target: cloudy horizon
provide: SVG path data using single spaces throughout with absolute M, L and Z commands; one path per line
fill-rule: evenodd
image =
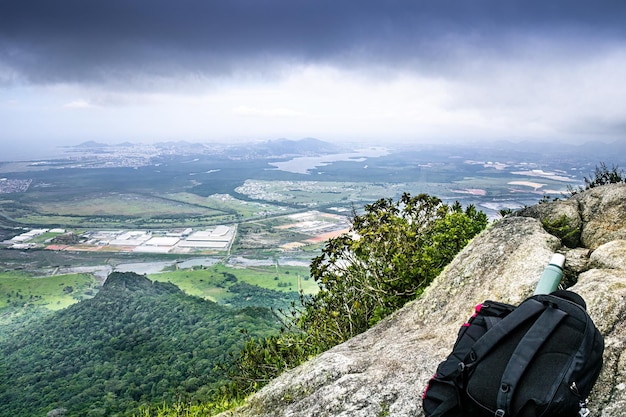
M 552 140 L 570 143 L 623 140 L 626 123 L 626 27 L 626 3 L 618 1 L 454 1 L 364 0 L 328 1 L 230 0 L 226 2 L 191 0 L 176 2 L 160 0 L 56 1 L 28 0 L 0 4 L 0 142 L 4 148 L 75 143 L 93 140 L 106 142 L 183 140 L 195 142 L 315 137 L 324 140 L 376 142 L 387 141 L 423 142 L 499 140 Z

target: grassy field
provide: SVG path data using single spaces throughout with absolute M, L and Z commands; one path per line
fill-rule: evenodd
M 261 216 L 278 214 L 284 212 L 285 208 L 264 203 L 243 201 L 226 194 L 217 194 L 206 197 L 191 193 L 175 193 L 173 194 L 166 194 L 162 197 L 175 201 L 179 201 L 188 204 L 209 208 L 227 213 L 234 214 L 240 219 L 244 220 Z
M 26 306 L 42 306 L 51 310 L 59 310 L 77 302 L 81 299 L 93 296 L 97 284 L 93 276 L 89 274 L 74 274 L 43 277 L 34 277 L 28 274 L 20 272 L 1 272 L 0 277 L 0 310 L 9 307 L 20 308 Z
M 23 199 L 17 209 L 12 210 L 6 203 L 5 210 L 8 215 L 15 220 L 25 224 L 48 225 L 61 225 L 65 227 L 113 227 L 136 226 L 157 227 L 163 225 L 186 226 L 210 224 L 217 222 L 222 222 L 226 219 L 234 220 L 237 213 L 227 212 L 207 206 L 202 206 L 169 199 L 140 194 L 126 193 L 103 193 L 78 196 L 74 196 L 70 199 L 39 199 L 33 194 L 29 195 L 29 199 Z
M 316 283 L 309 276 L 309 271 L 307 267 L 286 266 L 250 266 L 243 268 L 235 268 L 226 266 L 222 264 L 217 264 L 210 267 L 172 271 L 148 275 L 148 278 L 155 281 L 170 282 L 176 285 L 188 294 L 197 296 L 220 303 L 227 304 L 232 294 L 228 292 L 228 288 L 236 282 L 243 282 L 270 290 L 282 292 L 292 292 L 301 289 L 306 294 L 311 294 L 316 292 L 318 288 Z M 300 287 L 297 285 L 300 280 Z
M 180 215 L 178 214 L 211 216 L 222 213 L 205 207 L 193 206 L 168 200 L 135 194 L 108 193 L 100 196 L 87 196 L 83 198 L 76 198 L 71 201 L 63 201 L 49 202 L 34 206 L 39 213 L 48 214 L 83 216 L 103 215 L 108 216 L 122 213 L 126 216 L 145 216 L 152 217 L 157 216 Z
M 74 196 L 70 199 L 62 198 L 39 198 L 36 193 L 32 193 L 18 203 L 0 199 L 0 206 L 5 214 L 17 222 L 44 227 L 60 226 L 67 228 L 85 227 L 90 228 L 113 228 L 136 227 L 148 228 L 169 227 L 198 227 L 229 223 L 285 214 L 296 210 L 265 203 L 243 201 L 228 195 L 214 195 L 205 197 L 190 193 L 181 192 L 169 194 L 155 195 L 124 193 L 108 193 Z

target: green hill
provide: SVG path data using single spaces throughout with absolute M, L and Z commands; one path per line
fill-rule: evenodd
M 279 325 L 269 310 L 264 308 L 233 309 L 185 294 L 172 284 L 156 282 L 132 273 L 113 273 L 95 297 L 54 313 L 19 330 L 0 342 L 0 416 L 42 416 L 54 409 L 67 409 L 67 415 L 96 416 L 130 415 L 142 405 L 203 399 L 223 381 L 226 372 L 220 364 L 227 364 L 231 354 L 239 351 L 247 338 L 275 333 Z

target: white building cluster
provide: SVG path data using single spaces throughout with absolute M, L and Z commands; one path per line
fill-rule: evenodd
M 132 247 L 132 251 L 136 252 L 159 253 L 182 252 L 187 252 L 191 250 L 227 250 L 232 242 L 234 238 L 236 228 L 233 226 L 228 226 L 221 225 L 215 227 L 202 230 L 194 231 L 190 228 L 177 232 L 173 231 L 163 232 L 137 231 L 113 232 L 108 239 L 103 239 L 102 231 L 91 237 L 99 240 L 96 244 L 128 247 Z
M 84 250 L 91 248 L 113 247 L 115 250 L 151 253 L 185 253 L 204 250 L 228 250 L 234 239 L 236 231 L 236 226 L 229 226 L 222 225 L 214 227 L 195 231 L 190 228 L 177 230 L 161 231 L 133 230 L 106 230 L 88 231 L 82 234 L 80 244 L 67 247 L 53 249 Z M 13 248 L 20 249 L 31 247 L 35 247 L 34 238 L 48 232 L 59 234 L 66 233 L 63 229 L 34 229 L 13 238 L 9 241 L 3 242 Z

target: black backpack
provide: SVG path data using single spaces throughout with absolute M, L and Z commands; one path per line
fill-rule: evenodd
M 527 299 L 517 307 L 499 302 L 487 301 L 476 307 L 476 313 L 461 328 L 452 352 L 438 367 L 435 375 L 429 382 L 422 399 L 426 417 L 575 417 L 587 413 L 586 400 L 601 370 L 604 341 L 588 314 L 584 300 L 578 295 L 569 291 L 557 291 L 548 295 L 536 295 Z

